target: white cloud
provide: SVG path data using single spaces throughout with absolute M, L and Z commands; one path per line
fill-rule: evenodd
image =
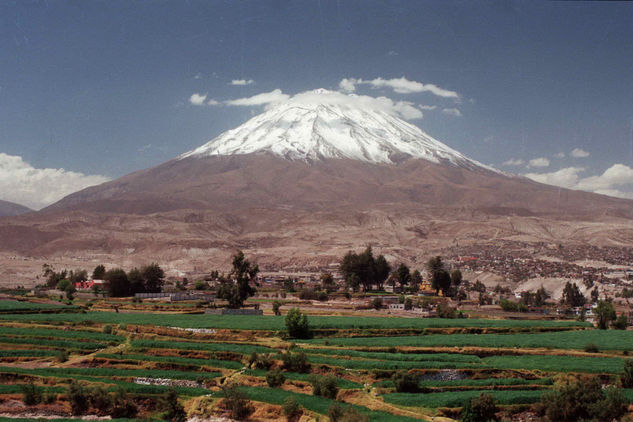
M 566 154 L 564 152 L 560 152 L 553 155 L 555 156 L 553 157 L 558 158 L 565 158 Z
M 502 163 L 503 165 L 508 166 L 520 166 L 526 163 L 525 162 L 523 159 L 516 159 L 512 158 Z
M 599 175 L 580 178 L 579 173 L 583 172 L 584 168 L 576 167 L 563 168 L 555 172 L 547 173 L 531 173 L 525 174 L 526 177 L 539 182 L 567 188 L 592 192 L 612 196 L 633 199 L 633 192 L 619 189 L 623 187 L 633 188 L 633 169 L 623 164 L 615 164 Z
M 579 148 L 576 148 L 572 150 L 570 155 L 575 158 L 584 158 L 589 157 L 590 153 Z
M 462 116 L 462 114 L 459 109 L 455 108 L 444 108 L 443 110 L 442 108 L 442 113 L 453 116 L 458 117 Z
M 207 94 L 201 95 L 203 94 L 193 93 L 189 99 L 189 102 L 194 105 L 204 105 L 205 101 L 207 97 Z
M 419 105 L 418 107 L 423 110 L 434 110 L 438 107 L 434 105 L 432 106 L 420 104 Z
M 210 99 L 207 103 L 207 105 L 218 105 L 220 104 L 217 100 L 213 99 Z
M 67 195 L 90 186 L 100 184 L 109 180 L 106 176 L 94 175 L 87 175 L 62 169 L 45 168 L 41 169 L 35 168 L 18 156 L 12 156 L 0 152 L 0 198 L 9 201 L 21 204 L 34 209 L 40 209 L 57 201 Z
M 249 97 L 232 100 L 225 101 L 225 104 L 233 106 L 256 106 L 269 104 L 284 101 L 289 99 L 291 97 L 289 95 L 285 94 L 279 89 L 274 90 L 269 92 L 262 93 Z
M 394 92 L 402 94 L 407 94 L 423 92 L 429 92 L 439 97 L 448 98 L 459 99 L 460 95 L 456 92 L 445 89 L 433 84 L 426 84 L 415 81 L 411 81 L 403 77 L 399 78 L 385 79 L 379 77 L 372 80 L 365 80 L 354 78 L 345 78 L 339 83 L 339 87 L 346 92 L 354 92 L 358 84 L 369 85 L 374 88 L 392 88 Z
M 255 82 L 253 79 L 247 79 L 249 80 L 243 79 L 237 79 L 231 81 L 230 85 L 239 86 L 251 85 L 252 84 Z
M 550 160 L 546 158 L 542 157 L 538 158 L 536 158 L 529 161 L 528 164 L 527 168 L 534 167 L 549 167 L 550 163 Z
M 554 172 L 546 173 L 528 173 L 523 175 L 533 180 L 538 182 L 562 187 L 569 188 L 574 188 L 578 182 L 579 178 L 578 173 L 583 172 L 585 168 L 574 167 L 564 168 Z

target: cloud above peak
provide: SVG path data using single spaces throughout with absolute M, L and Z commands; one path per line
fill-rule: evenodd
M 109 178 L 99 175 L 87 175 L 78 172 L 68 171 L 62 168 L 58 169 L 50 168 L 36 168 L 26 162 L 19 156 L 13 156 L 0 152 L 0 199 L 17 203 L 33 209 L 39 209 L 49 205 L 72 193 L 88 187 L 106 182 Z
M 339 88 L 345 92 L 354 92 L 357 85 L 368 85 L 373 88 L 387 88 L 392 89 L 395 93 L 404 94 L 410 94 L 415 93 L 428 92 L 436 96 L 446 98 L 459 99 L 460 95 L 456 92 L 442 88 L 432 83 L 426 84 L 416 81 L 409 80 L 404 77 L 398 78 L 386 79 L 379 77 L 371 80 L 365 80 L 358 78 L 344 78 L 339 83 Z
M 585 158 L 590 156 L 590 153 L 580 148 L 576 148 L 571 151 L 570 155 L 575 158 Z
M 255 82 L 253 79 L 235 79 L 231 81 L 230 85 L 239 86 L 251 85 L 252 84 Z
M 204 105 L 205 101 L 207 97 L 207 93 L 203 95 L 198 93 L 195 93 L 190 96 L 189 101 L 191 104 L 196 105 Z

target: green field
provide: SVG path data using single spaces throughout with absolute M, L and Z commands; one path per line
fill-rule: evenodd
M 633 350 L 633 331 L 609 330 L 583 330 L 574 331 L 508 334 L 462 334 L 380 337 L 332 338 L 328 340 L 329 344 L 335 346 L 358 347 L 460 347 L 469 346 L 491 348 L 519 348 L 582 349 L 590 342 L 605 350 Z M 322 344 L 327 340 L 321 339 L 307 340 L 306 343 L 313 343 Z
M 285 329 L 284 316 L 231 316 L 196 314 L 115 313 L 109 312 L 88 312 L 73 314 L 55 314 L 41 315 L 37 314 L 19 315 L 0 315 L 0 320 L 35 321 L 54 323 L 81 323 L 86 321 L 110 324 L 116 324 L 153 325 L 186 328 L 207 328 L 281 331 Z M 467 319 L 412 318 L 313 316 L 308 319 L 313 329 L 411 329 L 444 328 L 559 328 L 567 327 L 574 328 L 588 327 L 590 324 L 574 321 L 501 320 Z
M 482 393 L 491 394 L 501 404 L 520 404 L 537 402 L 546 390 L 468 390 L 464 391 L 456 391 L 432 393 L 397 393 L 387 394 L 383 396 L 386 402 L 409 407 L 424 407 L 428 408 L 449 407 L 461 407 L 470 399 L 478 396 Z
M 24 301 L 4 300 L 0 300 L 0 313 L 15 312 L 38 312 L 44 310 L 76 310 L 80 308 L 71 305 L 55 304 L 41 303 Z

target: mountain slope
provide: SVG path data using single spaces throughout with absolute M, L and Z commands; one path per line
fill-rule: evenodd
M 14 216 L 26 213 L 33 211 L 32 210 L 24 206 L 14 203 L 7 201 L 0 200 L 0 217 Z

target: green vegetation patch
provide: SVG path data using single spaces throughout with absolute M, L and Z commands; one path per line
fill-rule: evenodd
M 30 375 L 45 377 L 68 378 L 73 378 L 77 376 L 104 377 L 119 377 L 123 378 L 142 377 L 171 379 L 190 380 L 196 380 L 202 378 L 214 378 L 222 374 L 215 372 L 190 372 L 170 370 L 138 369 L 96 368 L 39 368 L 29 369 L 14 367 L 0 367 L 0 373 L 10 373 Z
M 383 396 L 386 402 L 398 405 L 410 407 L 423 407 L 430 408 L 447 407 L 451 408 L 458 407 L 462 407 L 470 399 L 478 396 L 482 393 L 491 394 L 501 404 L 526 404 L 538 402 L 541 396 L 546 390 L 468 390 L 464 391 L 456 391 L 432 393 L 397 393 L 387 394 Z
M 564 356 L 540 355 L 522 355 L 520 356 L 495 356 L 484 358 L 483 363 L 488 366 L 500 369 L 519 369 L 538 370 L 556 372 L 578 372 L 601 373 L 617 373 L 622 372 L 624 365 L 625 359 L 605 357 L 586 357 Z
M 337 378 L 337 385 L 342 389 L 358 389 L 363 388 L 361 384 L 342 378 Z M 284 376 L 289 380 L 302 381 L 308 382 L 311 374 L 304 374 L 293 372 L 283 372 Z M 261 377 L 265 378 L 268 371 L 256 369 L 252 370 L 248 369 L 243 373 L 246 375 Z
M 271 353 L 276 351 L 268 347 L 245 344 L 231 343 L 207 343 L 185 342 L 162 341 L 146 340 L 135 340 L 131 342 L 132 347 L 139 349 L 146 348 L 172 349 L 185 350 L 217 351 L 241 353 L 244 354 L 249 354 L 253 352 L 262 353 Z

